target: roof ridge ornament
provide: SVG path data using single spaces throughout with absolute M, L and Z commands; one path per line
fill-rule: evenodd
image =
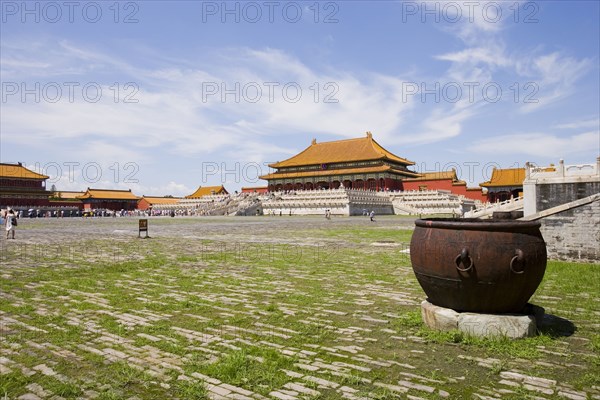
M 366 134 L 367 138 L 372 139 L 372 133 L 369 131 L 367 131 Z
M 317 144 L 317 142 L 316 138 L 313 138 L 311 144 L 313 145 Z

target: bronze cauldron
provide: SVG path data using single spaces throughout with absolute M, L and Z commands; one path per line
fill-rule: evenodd
M 546 246 L 539 229 L 541 223 L 533 221 L 463 219 L 420 219 L 415 221 L 416 228 L 411 240 L 410 253 L 413 270 L 429 301 L 435 305 L 460 311 L 495 313 L 520 313 L 543 279 L 547 259 Z

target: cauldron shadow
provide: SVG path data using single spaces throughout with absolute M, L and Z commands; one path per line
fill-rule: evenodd
M 572 335 L 577 331 L 577 327 L 570 321 L 561 317 L 556 316 L 551 314 L 545 314 L 542 319 L 540 324 L 538 322 L 538 328 L 539 332 L 548 336 L 554 339 L 562 337 L 568 337 Z

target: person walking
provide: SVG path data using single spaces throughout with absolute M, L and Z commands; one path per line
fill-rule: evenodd
M 371 222 L 375 222 L 374 217 L 375 217 L 375 213 L 374 210 L 372 210 L 369 215 L 370 216 L 370 220 Z
M 17 224 L 17 219 L 13 210 L 9 209 L 5 217 L 6 237 L 8 240 L 9 238 L 10 233 L 12 230 L 12 239 L 15 239 L 15 227 Z

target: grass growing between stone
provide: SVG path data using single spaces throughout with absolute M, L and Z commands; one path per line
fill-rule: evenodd
M 522 340 L 472 338 L 458 332 L 436 333 L 422 325 L 419 303 L 425 298 L 412 272 L 408 256 L 401 246 L 376 246 L 372 243 L 409 243 L 412 222 L 388 217 L 375 224 L 361 218 L 336 220 L 263 217 L 244 219 L 150 219 L 153 239 L 141 240 L 120 233 L 136 221 L 121 219 L 107 223 L 101 220 L 62 222 L 68 229 L 61 237 L 61 252 L 56 242 L 48 243 L 43 231 L 57 229 L 52 220 L 36 222 L 25 251 L 3 241 L 0 319 L 0 395 L 14 398 L 30 393 L 40 397 L 123 399 L 177 398 L 181 399 L 228 398 L 293 398 L 320 399 L 359 398 L 386 399 L 413 396 L 424 398 L 470 398 L 475 395 L 502 398 L 569 398 L 600 396 L 600 302 L 598 298 L 599 265 L 550 262 L 542 284 L 531 301 L 545 308 L 550 317 L 538 336 Z M 27 248 L 38 251 L 28 255 Z

